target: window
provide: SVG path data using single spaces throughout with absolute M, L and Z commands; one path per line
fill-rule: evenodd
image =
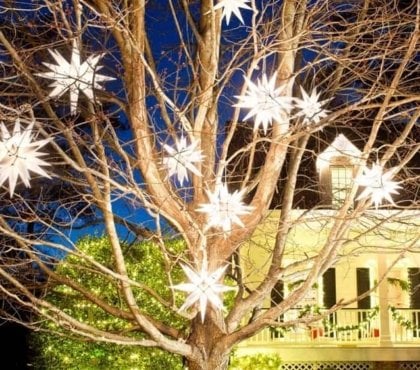
M 358 296 L 359 296 L 370 290 L 370 273 L 369 268 L 357 268 L 356 270 L 357 284 L 357 292 Z M 370 309 L 371 307 L 371 302 L 370 295 L 369 295 L 358 301 L 358 308 L 361 309 Z
M 273 307 L 279 304 L 283 301 L 284 297 L 284 285 L 283 281 L 279 280 L 275 285 L 271 292 L 271 307 Z M 270 330 L 271 334 L 271 338 L 280 338 L 284 337 L 284 333 L 283 330 L 276 327 L 271 327 Z M 276 321 L 283 322 L 284 320 L 284 315 L 279 316 Z
M 323 305 L 325 308 L 329 308 L 333 307 L 336 303 L 336 273 L 335 268 L 330 268 L 323 274 L 322 278 L 323 282 Z
M 332 201 L 332 205 L 338 207 L 342 205 L 347 195 L 351 188 L 353 180 L 353 166 L 330 166 L 331 176 Z
M 330 268 L 325 271 L 322 277 L 323 293 L 323 307 L 328 308 L 333 307 L 336 303 L 336 268 Z M 334 337 L 335 333 L 334 326 L 337 322 L 337 312 L 333 312 L 335 313 L 329 314 L 325 319 L 328 320 L 327 329 L 325 336 Z
M 415 309 L 420 309 L 420 268 L 409 268 L 408 271 L 408 278 L 410 285 L 410 308 Z
M 284 297 L 284 285 L 283 281 L 279 280 L 275 285 L 271 292 L 271 306 L 273 307 L 279 304 L 283 301 Z
M 415 267 L 408 269 L 408 278 L 410 285 L 410 309 L 414 309 L 411 320 L 415 327 L 413 329 L 413 335 L 416 339 L 420 337 L 420 310 L 419 312 L 420 306 L 420 268 Z

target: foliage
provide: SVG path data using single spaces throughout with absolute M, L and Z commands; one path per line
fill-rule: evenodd
M 33 361 L 36 368 L 76 370 L 85 369 L 119 369 L 123 370 L 174 369 L 182 369 L 182 363 L 181 358 L 158 349 L 135 346 L 121 346 L 110 343 L 100 343 L 58 335 L 63 333 L 59 326 L 47 321 L 43 326 L 48 332 L 40 331 L 32 333 L 31 345 L 37 354 Z M 147 284 L 163 295 L 167 294 L 168 284 L 163 261 L 157 245 L 151 242 L 143 242 L 131 245 L 125 245 L 127 269 L 130 277 Z M 78 294 L 69 288 L 62 285 L 55 285 L 47 294 L 47 300 L 61 308 L 82 322 L 92 324 L 112 332 L 131 329 L 123 322 L 105 313 L 96 306 L 86 301 Z M 92 291 L 114 304 L 123 305 L 116 286 L 107 280 L 105 276 L 92 272 L 85 261 L 70 253 L 57 267 L 57 271 L 67 277 L 77 276 L 78 280 Z M 112 256 L 108 238 L 104 237 L 98 238 L 87 237 L 78 243 L 79 251 L 87 253 L 106 266 L 112 263 Z M 154 314 L 164 322 L 182 328 L 185 324 L 178 317 L 158 303 L 143 291 L 137 290 L 136 298 L 142 302 L 142 309 L 149 314 Z M 185 248 L 181 241 L 174 241 L 167 244 L 174 254 L 179 254 Z M 182 274 L 179 268 L 171 270 L 174 280 L 180 280 Z
M 233 357 L 228 370 L 276 370 L 280 369 L 281 361 L 280 356 L 273 354 L 269 355 L 261 354 L 249 356 L 235 356 Z
M 323 320 L 323 324 L 327 331 L 330 331 L 345 332 L 364 329 L 368 328 L 371 324 L 372 320 L 376 318 L 379 314 L 379 307 L 377 306 L 372 309 L 372 310 L 368 312 L 364 318 L 357 323 L 359 324 L 352 325 L 348 325 L 340 326 L 336 324 L 330 322 L 329 320 L 325 319 Z
M 38 354 L 33 361 L 34 369 L 74 370 L 112 370 L 116 369 L 123 370 L 155 370 L 168 369 L 179 370 L 183 369 L 181 358 L 158 349 L 153 348 L 149 349 L 136 346 L 121 346 L 114 344 L 96 343 L 88 342 L 67 338 L 57 337 L 53 334 L 37 333 L 32 341 L 32 345 L 36 347 Z
M 412 320 L 408 319 L 401 314 L 398 310 L 398 309 L 394 307 L 389 307 L 390 310 L 393 321 L 394 321 L 399 325 L 407 329 L 412 330 L 420 330 L 420 325 L 416 323 Z
M 403 291 L 408 292 L 410 291 L 410 282 L 405 280 L 400 279 L 391 277 L 389 277 L 388 276 L 387 281 L 389 284 L 399 288 Z

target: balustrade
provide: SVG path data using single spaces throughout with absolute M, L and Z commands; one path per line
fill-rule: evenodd
M 370 309 L 360 309 L 344 308 L 333 313 L 327 314 L 320 320 L 307 324 L 298 324 L 289 328 L 275 327 L 265 329 L 247 341 L 246 345 L 269 344 L 280 343 L 294 345 L 379 345 L 380 337 L 380 317 L 378 308 Z M 391 308 L 390 319 L 391 339 L 394 344 L 420 344 L 420 310 L 395 308 Z M 295 320 L 302 316 L 302 309 L 292 309 L 279 318 L 279 322 L 287 322 Z M 321 314 L 327 311 L 319 310 Z

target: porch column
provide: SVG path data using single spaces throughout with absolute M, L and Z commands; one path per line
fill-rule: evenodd
M 389 285 L 386 278 L 379 284 L 378 290 L 379 296 L 379 300 L 380 340 L 380 346 L 392 346 L 390 331 L 390 318 L 388 306 L 389 304 L 389 298 L 388 294 L 389 290 Z M 378 253 L 378 278 L 379 279 L 386 273 L 387 269 L 387 258 L 385 254 Z

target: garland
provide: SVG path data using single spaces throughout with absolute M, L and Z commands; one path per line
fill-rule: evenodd
M 313 314 L 321 314 L 320 307 L 317 305 L 305 305 L 300 311 L 299 310 L 298 319 L 302 318 L 308 314 L 310 313 Z M 280 335 L 280 337 L 284 336 L 284 334 L 291 331 L 292 327 L 291 326 L 285 327 L 280 327 L 270 326 L 269 329 L 272 334 L 276 334 Z
M 340 326 L 336 324 L 332 324 L 326 317 L 322 321 L 323 327 L 328 331 L 344 332 L 357 330 L 368 329 L 371 320 L 377 317 L 379 313 L 379 307 L 375 306 L 367 315 L 365 319 L 361 321 L 357 324 L 351 325 Z M 390 306 L 389 308 L 391 313 L 392 319 L 401 326 L 407 329 L 412 330 L 420 330 L 420 324 L 414 324 L 412 320 L 407 319 L 400 313 L 399 313 L 397 308 Z M 299 313 L 298 318 L 302 318 L 309 314 L 321 314 L 320 306 L 315 305 L 305 305 Z M 270 327 L 270 331 L 274 333 L 284 334 L 292 329 L 289 327 Z
M 389 308 L 391 312 L 392 318 L 393 320 L 401 326 L 407 329 L 414 330 L 420 330 L 420 325 L 418 325 L 414 324 L 411 320 L 405 318 L 402 314 L 397 311 L 397 308 L 390 306 Z
M 368 329 L 370 324 L 371 320 L 377 317 L 379 313 L 379 306 L 375 306 L 370 312 L 368 312 L 364 320 L 360 321 L 358 324 L 341 326 L 336 324 L 331 323 L 328 318 L 324 318 L 322 321 L 323 328 L 327 331 L 345 332 L 349 331 L 360 330 L 364 330 Z M 321 315 L 321 308 L 316 305 L 305 305 L 299 312 L 298 318 L 302 318 L 309 314 L 316 314 Z M 282 334 L 291 330 L 289 327 L 270 327 L 270 331 Z M 401 315 L 401 319 L 404 320 L 404 319 Z M 413 326 L 415 325 L 411 323 Z M 394 319 L 394 313 L 393 316 Z
M 308 304 L 304 306 L 299 312 L 298 318 L 302 318 L 308 314 L 310 314 L 315 315 L 313 314 L 321 315 L 321 310 L 320 306 L 316 305 L 310 305 Z
M 327 331 L 331 331 L 342 332 L 358 330 L 364 330 L 368 329 L 370 324 L 371 320 L 377 317 L 379 313 L 379 306 L 375 306 L 366 316 L 364 320 L 360 321 L 358 324 L 341 326 L 332 323 L 327 320 L 329 319 L 324 318 L 322 322 L 324 327 Z

